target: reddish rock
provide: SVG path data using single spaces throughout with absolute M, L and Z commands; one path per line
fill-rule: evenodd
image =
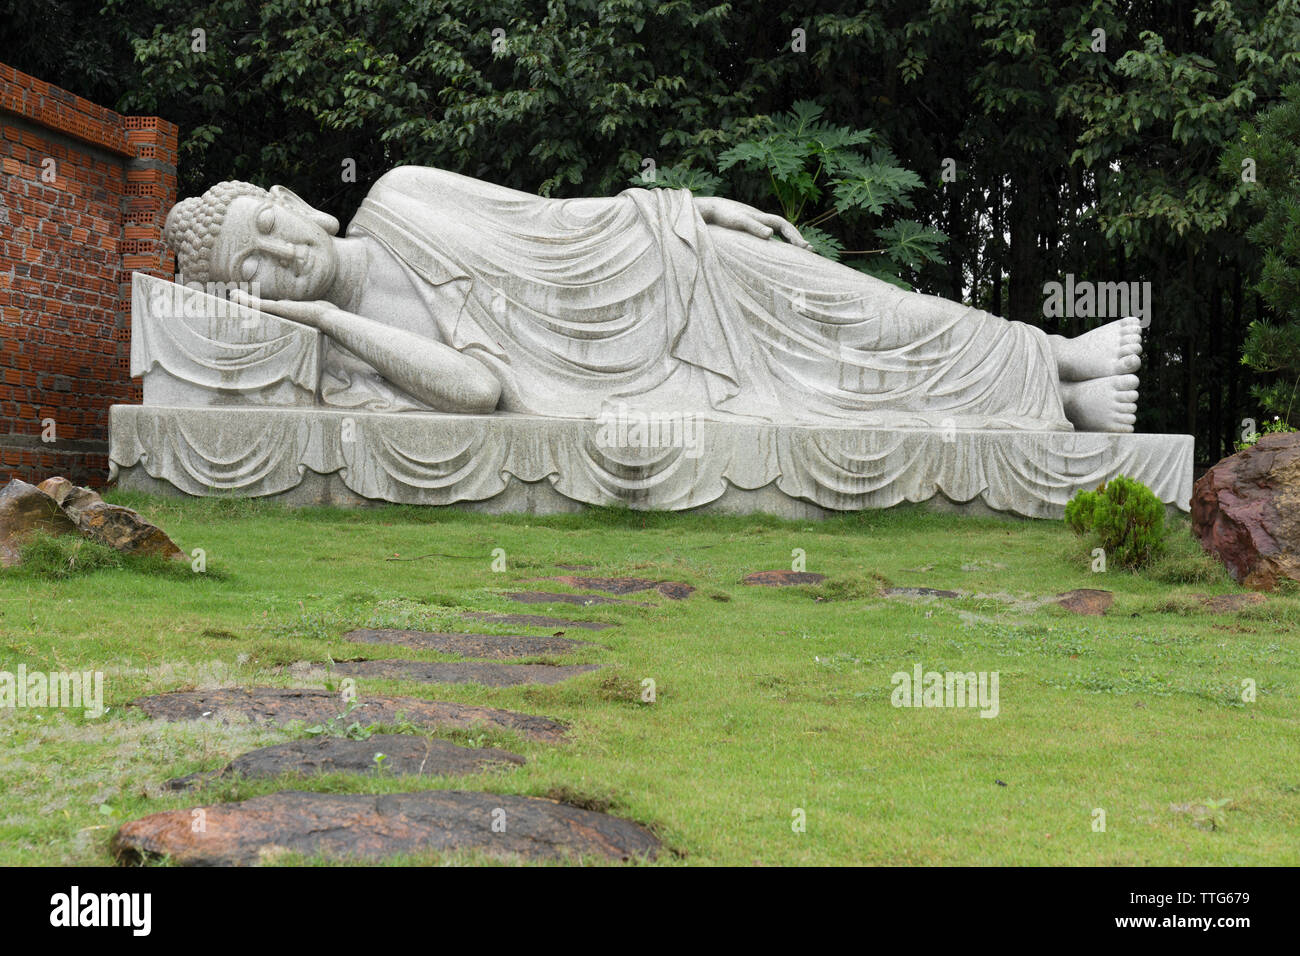
M 660 844 L 648 830 L 631 821 L 540 798 L 461 791 L 434 791 L 382 794 L 344 794 L 285 791 L 240 802 L 204 807 L 201 817 L 189 809 L 162 812 L 125 824 L 113 837 L 109 850 L 122 863 L 137 863 L 164 856 L 179 865 L 202 866 L 252 865 L 272 861 L 285 851 L 337 859 L 375 860 L 396 855 L 433 851 L 479 851 L 495 855 L 540 859 L 592 856 L 614 861 L 654 857 Z
M 186 556 L 162 530 L 147 521 L 132 509 L 104 502 L 98 494 L 87 488 L 75 487 L 63 490 L 62 507 L 83 535 L 125 553 L 158 556 L 171 559 L 188 560 Z
M 0 490 L 0 565 L 11 566 L 20 562 L 20 546 L 39 531 L 50 534 L 77 534 L 76 525 L 62 512 L 54 499 L 37 487 L 14 478 Z
M 1097 616 L 1102 615 L 1113 605 L 1114 597 L 1113 592 L 1097 589 L 1077 589 L 1059 595 L 1054 599 L 1054 603 L 1076 614 Z
M 1238 583 L 1259 590 L 1272 590 L 1280 578 L 1300 579 L 1300 432 L 1264 435 L 1257 444 L 1220 461 L 1206 472 L 1194 486 L 1191 502 L 1192 529 L 1204 548 L 1220 558 Z
M 773 587 L 820 584 L 826 576 L 818 573 L 787 570 L 772 570 L 751 573 L 743 578 L 741 583 L 748 585 L 755 585 Z

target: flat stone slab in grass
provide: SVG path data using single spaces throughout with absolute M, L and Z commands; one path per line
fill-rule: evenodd
M 463 612 L 461 616 L 470 619 L 516 627 L 533 627 L 559 629 L 576 628 L 590 630 L 602 630 L 616 625 L 605 622 L 577 621 L 540 615 L 514 614 L 503 614 L 490 612 L 470 611 Z
M 1256 592 L 1221 595 L 1211 595 L 1195 594 L 1189 596 L 1197 600 L 1211 612 L 1218 613 L 1236 613 L 1246 608 L 1264 604 L 1267 600 L 1263 594 Z
M 226 722 L 233 718 L 244 718 L 252 722 L 282 726 L 298 721 L 311 725 L 326 723 L 346 710 L 337 692 L 320 689 L 255 687 L 173 692 L 144 697 L 132 702 L 152 718 L 171 721 L 210 719 Z M 469 729 L 481 726 L 517 731 L 531 738 L 549 742 L 559 742 L 566 728 L 561 724 L 544 717 L 491 708 L 448 702 L 438 702 L 412 697 L 366 694 L 346 719 L 347 724 L 357 720 L 363 724 L 394 724 L 405 718 L 419 727 Z
M 1102 615 L 1113 605 L 1114 597 L 1112 592 L 1096 589 L 1076 589 L 1059 595 L 1054 599 L 1054 603 L 1076 614 L 1097 616 Z
M 204 827 L 196 833 L 190 808 L 161 812 L 124 824 L 113 837 L 109 849 L 120 862 L 130 864 L 165 856 L 180 866 L 238 866 L 269 862 L 286 851 L 339 859 L 378 860 L 396 855 L 432 851 L 478 851 L 501 856 L 517 855 L 529 859 L 552 859 L 579 856 L 618 860 L 654 857 L 660 844 L 648 830 L 631 821 L 539 798 L 448 790 L 384 794 L 342 794 L 287 791 L 238 802 L 204 807 Z
M 402 734 L 379 734 L 364 740 L 325 736 L 302 739 L 257 749 L 241 755 L 219 771 L 193 774 L 168 781 L 167 787 L 174 790 L 188 789 L 210 779 L 237 776 L 247 779 L 271 778 L 287 773 L 313 775 L 337 772 L 427 776 L 472 774 L 494 765 L 525 763 L 525 758 L 500 749 L 462 747 L 445 740 Z M 380 753 L 386 755 L 382 763 L 376 763 L 375 756 Z
M 787 570 L 770 570 L 751 573 L 743 578 L 741 583 L 748 585 L 756 585 L 774 587 L 818 584 L 825 580 L 826 576 L 818 573 Z
M 563 603 L 585 606 L 604 604 L 653 606 L 645 602 L 628 601 L 624 599 L 592 594 L 574 594 L 555 592 L 529 592 L 510 592 L 506 596 L 519 603 L 530 604 L 540 604 Z
M 568 575 L 542 579 L 555 581 L 577 589 L 586 589 L 606 592 L 618 595 L 623 595 L 652 589 L 671 600 L 682 600 L 688 598 L 695 588 L 682 582 L 619 577 L 613 578 L 590 577 Z
M 458 655 L 462 657 L 504 659 L 568 653 L 581 646 L 594 646 L 590 643 L 566 638 L 519 635 L 502 635 L 430 632 L 392 629 L 359 629 L 344 634 L 342 639 L 357 643 L 394 645 Z
M 570 665 L 452 662 L 437 662 L 386 659 L 342 662 L 336 662 L 333 669 L 337 675 L 411 681 L 435 684 L 452 684 L 471 683 L 494 687 L 504 687 L 528 684 L 550 685 L 598 669 L 598 665 Z
M 884 595 L 894 597 L 928 597 L 950 599 L 955 599 L 963 596 L 961 592 L 927 587 L 890 587 L 883 590 Z

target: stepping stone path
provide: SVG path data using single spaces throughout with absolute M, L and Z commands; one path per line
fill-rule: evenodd
M 345 640 L 357 643 L 395 645 L 424 650 L 429 650 L 471 658 L 503 659 L 563 654 L 584 646 L 593 646 L 589 642 L 557 637 L 543 637 L 523 635 L 499 635 L 460 633 L 445 633 L 390 629 L 360 629 L 343 634 Z
M 297 721 L 312 725 L 327 723 L 344 712 L 337 692 L 325 690 L 256 687 L 174 692 L 140 698 L 132 702 L 152 718 L 173 721 L 211 719 L 224 722 L 241 717 L 256 723 L 285 726 Z M 472 729 L 482 726 L 515 731 L 538 741 L 559 742 L 565 731 L 565 726 L 547 718 L 504 710 L 449 702 L 436 702 L 414 697 L 366 695 L 346 719 L 350 723 L 354 720 L 367 724 L 394 724 L 404 719 L 421 727 L 433 729 Z
M 695 588 L 682 582 L 643 579 L 637 578 L 611 578 L 587 577 L 567 575 L 540 579 L 554 581 L 578 589 L 588 589 L 622 595 L 653 589 L 663 596 L 672 600 L 684 600 L 694 592 Z M 562 565 L 556 567 L 568 567 Z
M 826 579 L 825 575 L 812 572 L 804 572 L 789 570 L 770 570 L 751 573 L 743 578 L 741 584 L 774 587 L 779 587 L 801 585 L 814 585 L 819 584 Z
M 204 809 L 204 826 L 196 830 L 190 809 L 158 813 L 123 825 L 109 847 L 119 862 L 141 862 L 163 855 L 179 865 L 244 865 L 268 862 L 286 851 L 365 861 L 414 852 L 468 850 L 533 859 L 584 857 L 624 860 L 654 857 L 660 844 L 650 832 L 630 821 L 546 799 L 460 791 L 432 791 L 380 795 L 284 792 Z M 395 723 L 402 719 L 424 727 L 468 729 L 486 726 L 517 731 L 535 740 L 558 744 L 566 726 L 547 718 L 491 708 L 397 696 L 366 695 L 349 711 L 334 691 L 259 687 L 158 694 L 133 701 L 152 718 L 170 720 L 245 720 L 268 724 Z M 292 741 L 243 753 L 221 770 L 169 780 L 170 789 L 186 789 L 220 777 L 271 778 L 287 773 L 307 775 L 333 772 L 429 776 L 476 773 L 487 766 L 524 763 L 524 758 L 498 749 L 473 749 L 409 734 L 381 734 L 362 740 L 330 735 Z M 343 635 L 350 642 L 410 647 L 493 660 L 432 662 L 403 659 L 367 659 L 334 663 L 335 674 L 436 683 L 478 683 L 495 687 L 553 683 L 599 668 L 594 665 L 500 663 L 512 658 L 565 653 L 590 643 L 553 637 L 361 629 Z M 619 579 L 558 578 L 565 585 L 629 592 L 654 588 L 676 600 L 694 590 L 679 583 Z M 466 612 L 466 617 L 518 626 L 598 630 L 612 625 L 539 616 Z M 602 596 L 521 592 L 509 596 L 532 603 L 646 604 Z
M 574 628 L 590 630 L 602 630 L 616 625 L 611 623 L 586 621 L 578 621 L 539 615 L 513 614 L 504 614 L 476 611 L 471 611 L 460 614 L 464 618 L 515 627 L 529 627 L 569 629 Z
M 109 849 L 121 862 L 134 863 L 165 855 L 180 865 L 250 865 L 271 860 L 285 850 L 310 855 L 371 860 L 399 854 L 426 851 L 476 850 L 496 855 L 517 854 L 528 859 L 553 859 L 579 854 L 613 860 L 654 857 L 660 844 L 649 831 L 630 821 L 544 799 L 467 791 L 432 791 L 384 794 L 341 794 L 290 791 L 204 808 L 204 825 L 197 833 L 190 809 L 160 812 L 126 824 L 114 835 Z
M 506 596 L 519 603 L 536 604 L 565 603 L 586 606 L 601 604 L 630 605 L 646 607 L 654 606 L 645 602 L 631 601 L 619 598 L 590 594 L 575 594 L 555 592 L 509 592 Z
M 401 680 L 435 684 L 449 684 L 472 683 L 493 687 L 505 687 L 526 684 L 552 685 L 575 676 L 599 669 L 597 665 L 572 665 L 454 662 L 434 662 L 384 659 L 335 662 L 333 673 L 346 676 Z
M 1054 603 L 1076 614 L 1096 616 L 1102 615 L 1113 605 L 1114 597 L 1112 592 L 1096 589 L 1077 589 L 1059 595 L 1054 599 Z
M 194 774 L 168 781 L 167 787 L 174 790 L 187 789 L 213 779 L 237 776 L 247 779 L 271 778 L 287 773 L 306 775 L 343 772 L 367 774 L 439 776 L 472 774 L 493 766 L 524 764 L 525 758 L 500 749 L 462 747 L 445 740 L 402 734 L 379 734 L 364 740 L 327 736 L 302 739 L 253 750 L 238 757 L 221 770 Z M 374 756 L 379 753 L 386 755 L 382 763 L 376 763 Z

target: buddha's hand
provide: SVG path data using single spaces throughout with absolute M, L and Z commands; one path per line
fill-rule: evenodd
M 696 197 L 694 202 L 705 223 L 747 232 L 760 238 L 770 238 L 775 232 L 792 245 L 811 250 L 811 245 L 803 238 L 795 226 L 782 217 L 764 212 L 742 203 L 721 197 Z
M 330 302 L 323 300 L 306 301 L 262 299 L 236 289 L 230 291 L 229 297 L 232 302 L 253 309 L 271 314 L 318 329 L 322 319 L 327 313 L 337 311 L 337 306 Z

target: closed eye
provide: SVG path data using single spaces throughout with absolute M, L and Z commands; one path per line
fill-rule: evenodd
M 264 234 L 269 234 L 273 231 L 276 219 L 274 206 L 268 204 L 264 206 L 257 216 L 256 221 L 257 228 Z

